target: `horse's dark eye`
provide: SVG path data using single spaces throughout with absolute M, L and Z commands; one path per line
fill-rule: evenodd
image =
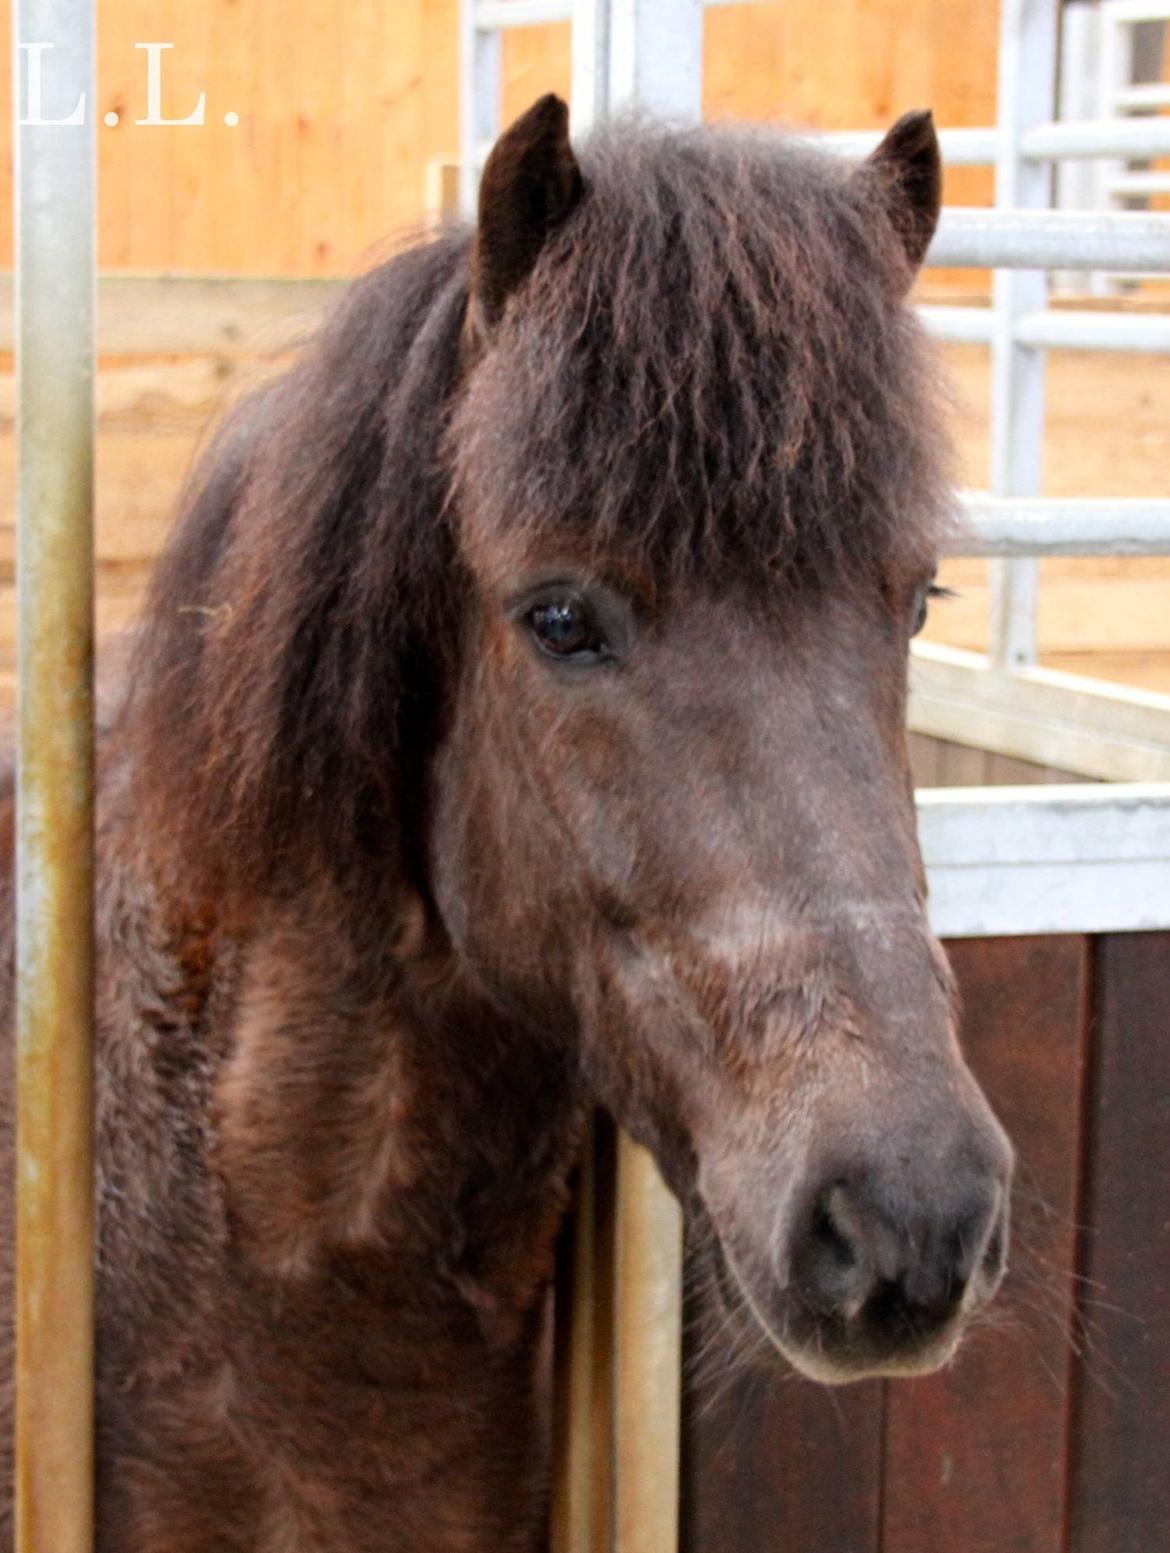
M 583 600 L 569 597 L 546 600 L 534 606 L 527 617 L 530 630 L 542 651 L 559 659 L 590 660 L 602 657 L 605 652 L 605 641 L 591 610 Z
M 932 583 L 920 591 L 917 601 L 914 620 L 912 626 L 912 635 L 918 635 L 924 627 L 927 621 L 930 599 L 950 598 L 955 596 L 952 589 Z

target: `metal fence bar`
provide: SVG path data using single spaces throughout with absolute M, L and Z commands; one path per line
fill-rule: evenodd
M 610 80 L 609 19 L 608 6 L 596 0 L 572 0 L 573 8 L 571 40 L 571 100 L 572 130 L 574 135 L 582 134 L 604 118 L 608 109 Z
M 948 547 L 951 555 L 1015 557 L 1017 556 L 1170 555 L 1170 500 L 1017 498 L 999 499 L 980 491 L 962 493 L 964 528 Z
M 15 1473 L 17 1553 L 89 1553 L 93 1535 L 93 573 L 93 412 L 95 227 L 93 0 L 19 0 L 14 13 L 15 210 L 19 424 L 19 643 L 17 825 L 17 1229 Z
M 480 31 L 504 30 L 559 23 L 571 20 L 573 15 L 573 0 L 479 0 L 475 7 L 475 24 Z
M 608 0 L 610 39 L 610 106 L 615 109 L 632 104 L 676 119 L 697 120 L 701 117 L 703 0 Z
M 461 0 L 460 99 L 460 208 L 465 219 L 474 220 L 482 159 L 480 147 L 490 149 L 501 127 L 501 35 L 497 26 L 484 24 L 480 18 L 484 8 L 473 0 Z
M 682 1212 L 677 1201 L 664 1183 L 651 1155 L 623 1133 L 618 1135 L 615 1249 L 616 1269 L 614 1394 L 614 1553 L 676 1553 L 678 1537 L 682 1348 Z
M 1170 120 L 1146 118 L 1142 119 L 1114 119 L 1053 122 L 1035 125 L 1020 137 L 1021 152 L 1029 159 L 1054 160 L 1089 158 L 1152 158 L 1170 154 Z
M 1043 352 L 1020 342 L 1016 328 L 1022 315 L 1043 309 L 1047 299 L 1047 277 L 1043 270 L 998 269 L 993 278 L 991 357 L 991 488 L 998 497 L 1038 495 L 1042 479 L 1045 420 L 1045 358 Z M 1051 121 L 1055 112 L 1058 18 L 1058 0 L 1002 0 L 999 54 L 998 115 L 1003 134 L 996 169 L 997 209 L 1044 208 L 1051 200 L 1051 169 L 1023 157 L 1020 138 L 1031 126 Z M 992 564 L 990 645 L 994 660 L 1001 665 L 1022 665 L 1035 661 L 1038 567 L 1032 559 Z
M 1073 310 L 1043 309 L 1035 313 L 1021 315 L 1015 323 L 1016 339 L 1032 347 L 1159 354 L 1170 353 L 1170 315 Z M 990 344 L 994 322 L 991 310 L 978 306 L 922 305 L 916 311 L 925 328 L 937 338 L 956 343 Z
M 1170 274 L 1170 214 L 1126 213 L 1104 214 L 1060 211 L 988 210 L 950 206 L 942 215 L 936 237 L 927 257 L 927 264 L 943 267 L 997 267 L 1082 270 L 1111 269 L 1120 272 Z M 1043 308 L 1041 301 L 1029 312 Z
M 616 1135 L 612 1120 L 598 1112 L 586 1134 L 571 1212 L 559 1242 L 555 1296 L 555 1342 L 550 1553 L 602 1553 L 612 1547 L 614 1472 L 614 1347 Z
M 1019 154 L 1030 161 L 1057 161 L 1086 159 L 1151 158 L 1170 155 L 1170 120 L 1156 118 L 1093 120 L 1039 122 L 1019 135 Z M 950 166 L 995 165 L 1004 136 L 999 127 L 983 127 L 942 128 L 938 134 L 944 162 Z M 809 133 L 805 138 L 842 156 L 860 160 L 874 149 L 881 139 L 881 131 L 845 131 Z

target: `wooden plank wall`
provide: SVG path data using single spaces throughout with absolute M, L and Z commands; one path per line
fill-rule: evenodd
M 391 235 L 418 226 L 426 211 L 428 166 L 457 157 L 458 0 L 254 0 L 103 0 L 99 8 L 98 125 L 100 191 L 99 262 L 103 267 L 305 275 L 347 274 Z M 711 12 L 707 19 L 705 106 L 708 116 L 764 119 L 834 127 L 880 126 L 908 107 L 931 104 L 945 124 L 989 123 L 993 117 L 997 7 L 952 0 L 773 0 Z M 504 48 L 505 112 L 519 112 L 544 90 L 569 91 L 569 28 L 564 26 L 511 33 Z M 175 43 L 164 59 L 164 114 L 185 116 L 207 92 L 204 127 L 140 127 L 132 121 L 145 116 L 145 40 Z M 11 264 L 9 67 L 0 69 L 0 268 Z M 954 172 L 947 193 L 953 202 L 976 203 L 991 190 L 987 171 Z M 10 0 L 0 3 L 0 46 L 8 52 Z M 228 111 L 241 116 L 234 129 L 223 122 Z M 103 124 L 110 112 L 120 115 L 116 128 Z
M 965 1043 L 971 1062 L 1017 1143 L 1019 1162 L 1012 1267 L 996 1310 L 947 1372 L 929 1379 L 824 1390 L 789 1376 L 745 1377 L 691 1382 L 686 1413 L 683 1553 L 789 1553 L 810 1547 L 830 1553 L 1149 1553 L 1166 1547 L 1170 1512 L 1170 977 L 1170 934 L 959 941 L 949 946 L 962 991 Z

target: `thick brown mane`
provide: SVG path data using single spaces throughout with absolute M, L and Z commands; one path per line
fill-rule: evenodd
M 854 178 L 839 162 L 774 134 L 708 127 L 685 132 L 620 120 L 592 138 L 580 156 L 588 195 L 554 238 L 457 416 L 451 437 L 465 501 L 486 506 L 500 524 L 565 525 L 651 569 L 700 567 L 704 576 L 792 567 L 837 582 L 888 562 L 899 547 L 934 548 L 947 510 L 936 409 L 940 396 L 909 311 L 890 306 L 908 287 L 907 253 L 881 205 L 881 179 Z
M 464 395 L 457 395 L 471 236 L 459 232 L 400 256 L 364 279 L 290 376 L 239 412 L 207 462 L 155 585 L 136 680 L 143 813 L 207 890 L 298 871 L 308 855 L 333 860 L 351 880 L 366 845 L 379 878 L 411 861 L 384 853 L 408 794 L 422 788 L 394 752 L 420 750 L 437 703 L 438 662 L 455 649 L 449 621 L 463 589 L 448 515 L 453 470 L 461 503 L 490 524 L 563 528 L 660 575 L 700 568 L 708 579 L 791 570 L 838 585 L 888 565 L 899 550 L 933 551 L 946 510 L 932 383 L 909 312 L 895 304 L 909 278 L 906 251 L 884 208 L 878 172 L 859 177 L 794 141 L 742 131 L 681 131 L 623 121 L 594 136 L 581 154 L 586 196 L 550 242 Z

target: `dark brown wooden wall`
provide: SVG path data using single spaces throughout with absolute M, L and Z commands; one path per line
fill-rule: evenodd
M 1019 1158 L 1012 1265 L 997 1309 L 947 1373 L 927 1379 L 826 1390 L 789 1376 L 689 1385 L 684 1424 L 683 1553 L 1163 1553 L 1170 1548 L 1170 934 L 957 941 L 949 946 L 963 994 L 965 1041 L 970 1060 L 1016 1142 Z

